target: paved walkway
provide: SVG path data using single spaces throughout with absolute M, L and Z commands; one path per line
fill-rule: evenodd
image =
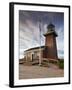
M 63 77 L 64 75 L 64 71 L 60 69 L 55 66 L 51 67 L 47 67 L 37 66 L 25 66 L 22 64 L 20 64 L 19 67 L 19 79 L 27 79 L 40 78 L 44 78 L 57 77 Z

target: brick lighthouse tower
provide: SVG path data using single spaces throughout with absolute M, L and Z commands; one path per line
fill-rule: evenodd
M 44 34 L 45 38 L 45 45 L 47 48 L 46 52 L 47 50 L 46 54 L 46 58 L 53 59 L 57 60 L 58 59 L 57 52 L 56 38 L 58 36 L 56 32 L 55 31 L 55 26 L 53 24 L 49 24 L 47 27 L 47 33 Z

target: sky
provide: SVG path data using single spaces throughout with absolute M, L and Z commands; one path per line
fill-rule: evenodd
M 30 48 L 36 47 L 42 45 L 42 46 L 45 45 L 45 38 L 43 34 L 47 32 L 47 27 L 51 22 L 54 26 L 55 24 L 55 31 L 57 32 L 58 36 L 56 39 L 57 43 L 57 47 L 58 55 L 59 58 L 64 58 L 64 13 L 60 12 L 52 12 L 36 11 L 28 11 L 20 10 L 19 13 L 19 33 L 20 31 L 19 36 L 19 46 L 20 56 L 18 57 L 23 58 L 24 56 L 24 51 Z

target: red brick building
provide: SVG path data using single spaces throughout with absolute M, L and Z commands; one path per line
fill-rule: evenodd
M 57 52 L 57 48 L 56 41 L 57 33 L 55 31 L 55 26 L 53 24 L 49 24 L 47 28 L 48 30 L 46 34 L 44 34 L 45 38 L 45 46 L 47 47 L 45 53 L 44 54 L 46 58 L 57 59 L 58 59 Z

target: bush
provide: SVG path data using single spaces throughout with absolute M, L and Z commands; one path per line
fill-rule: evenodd
M 63 60 L 59 60 L 59 67 L 60 69 L 64 69 L 64 60 L 62 59 Z
M 49 63 L 56 64 L 57 66 L 57 61 L 49 60 Z

